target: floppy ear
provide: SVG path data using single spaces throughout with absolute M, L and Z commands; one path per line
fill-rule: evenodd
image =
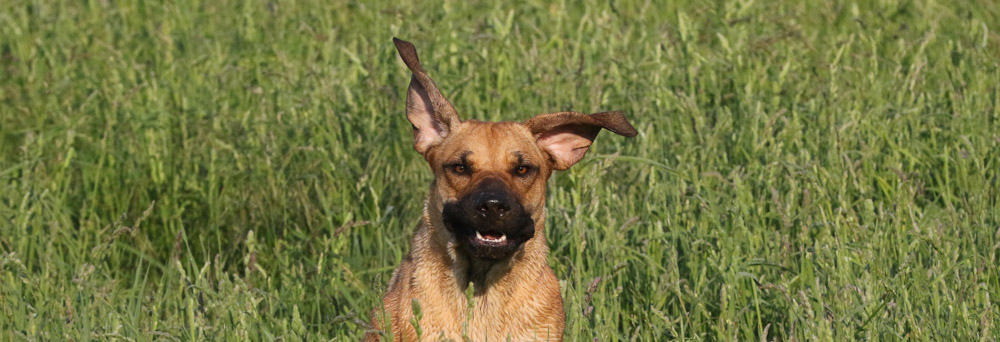
M 536 138 L 537 145 L 549 154 L 556 170 L 565 170 L 581 160 L 602 128 L 626 137 L 633 137 L 638 133 L 620 111 L 587 114 L 572 112 L 565 112 L 541 114 L 523 122 Z
M 406 66 L 413 72 L 407 93 L 406 108 L 406 114 L 408 121 L 412 124 L 415 142 L 414 146 L 417 151 L 423 155 L 433 146 L 441 142 L 458 123 L 459 121 L 456 111 L 449 101 L 442 95 L 432 80 L 422 69 L 415 47 L 409 42 L 393 38 L 394 43 Z

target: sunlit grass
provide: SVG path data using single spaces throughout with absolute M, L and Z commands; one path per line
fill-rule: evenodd
M 632 140 L 603 134 L 583 162 L 550 180 L 548 229 L 552 265 L 562 285 L 567 318 L 566 341 L 761 340 L 996 340 L 1000 335 L 1000 174 L 1000 5 L 991 1 L 943 3 L 929 1 L 825 2 L 586 1 L 579 3 L 430 2 L 426 3 L 315 1 L 0 1 L 0 341 L 43 340 L 357 340 L 394 267 L 407 251 L 431 174 L 415 150 L 403 110 L 409 73 L 396 55 L 391 36 L 414 42 L 428 71 L 465 118 L 520 121 L 540 112 L 624 110 L 641 134 Z

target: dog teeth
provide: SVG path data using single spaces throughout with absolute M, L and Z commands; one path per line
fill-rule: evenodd
M 481 233 L 477 231 L 476 234 L 477 239 L 481 241 L 495 243 L 501 243 L 506 241 L 506 236 L 507 235 L 503 234 L 498 238 L 489 238 L 482 235 Z

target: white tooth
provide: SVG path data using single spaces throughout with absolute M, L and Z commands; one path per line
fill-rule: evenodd
M 506 241 L 506 235 L 504 234 L 497 238 L 483 236 L 480 232 L 476 231 L 476 238 L 481 241 L 493 243 L 501 243 Z

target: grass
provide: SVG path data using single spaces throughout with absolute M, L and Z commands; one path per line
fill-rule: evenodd
M 1000 331 L 1000 4 L 989 1 L 643 1 L 521 2 L 514 7 L 491 2 L 433 1 L 419 5 L 392 1 L 40 1 L 0 1 L 0 341 L 357 340 L 392 271 L 407 250 L 431 175 L 416 151 L 403 112 L 408 73 L 391 44 L 393 35 L 415 43 L 428 70 L 466 119 L 521 120 L 540 112 L 624 110 L 641 133 L 632 140 L 603 134 L 584 161 L 549 181 L 549 260 L 561 282 L 567 318 L 566 340 L 825 341 L 871 340 L 997 341 Z

